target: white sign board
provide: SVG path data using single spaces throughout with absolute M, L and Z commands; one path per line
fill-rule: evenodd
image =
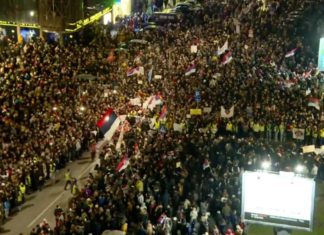
M 312 230 L 315 191 L 315 183 L 314 179 L 305 178 L 297 176 L 292 173 L 280 174 L 264 172 L 244 172 L 242 179 L 242 217 L 246 222 L 271 225 L 286 228 L 300 229 L 310 231 Z

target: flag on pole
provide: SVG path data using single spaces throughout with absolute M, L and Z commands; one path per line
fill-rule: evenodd
M 312 97 L 311 96 L 308 100 L 308 107 L 313 107 L 317 109 L 318 110 L 320 110 L 320 99 Z
M 148 106 L 149 109 L 152 110 L 158 105 L 161 105 L 163 103 L 162 100 L 162 96 L 158 94 L 158 95 L 153 96 L 152 100 L 151 101 Z
M 194 65 L 190 65 L 192 66 L 188 67 L 185 73 L 185 76 L 188 76 L 196 72 L 196 66 Z
M 227 64 L 231 62 L 233 58 L 232 57 L 232 52 L 228 51 L 230 52 L 228 52 L 225 54 L 224 55 L 222 59 L 221 64 L 223 65 Z
M 222 105 L 221 107 L 221 117 L 224 118 L 230 118 L 234 116 L 234 106 L 233 106 L 229 109 L 225 109 Z
M 148 82 L 150 83 L 152 79 L 153 71 L 153 66 L 152 66 L 148 73 Z
M 115 149 L 118 151 L 120 151 L 121 147 L 121 144 L 123 140 L 124 136 L 124 127 L 122 124 L 122 128 L 119 135 L 118 141 L 117 141 Z
M 109 108 L 104 114 L 101 119 L 97 122 L 97 125 L 100 130 L 105 137 L 105 139 L 111 139 L 112 135 L 113 136 L 117 129 L 120 123 L 120 119 L 118 118 L 116 114 L 112 108 Z
M 129 164 L 129 160 L 127 156 L 124 156 L 118 164 L 116 168 L 116 172 L 120 172 L 127 168 Z
M 293 138 L 295 139 L 304 140 L 305 129 L 295 128 L 292 129 Z
M 140 74 L 141 73 L 140 68 L 141 67 L 138 67 L 130 69 L 127 71 L 127 75 L 128 77 L 133 75 Z
M 227 49 L 228 51 L 228 42 L 227 40 L 221 48 L 218 47 L 217 55 L 219 56 L 223 54 L 223 52 L 224 54 Z
M 293 49 L 286 54 L 285 57 L 286 58 L 288 58 L 294 56 L 297 49 L 298 48 L 295 48 Z

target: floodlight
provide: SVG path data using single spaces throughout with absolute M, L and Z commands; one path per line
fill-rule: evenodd
M 304 169 L 304 166 L 300 164 L 298 164 L 295 169 L 296 172 L 298 173 L 302 173 Z
M 265 161 L 261 163 L 263 164 L 261 165 L 263 169 L 267 170 L 268 169 L 270 168 L 271 164 L 271 162 L 269 161 Z

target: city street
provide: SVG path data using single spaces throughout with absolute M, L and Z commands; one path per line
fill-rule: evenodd
M 2 229 L 1 234 L 10 234 L 14 235 L 23 234 L 29 234 L 32 229 L 44 219 L 48 221 L 53 229 L 55 225 L 55 221 L 54 210 L 56 205 L 60 205 L 63 209 L 66 209 L 69 198 L 71 198 L 71 192 L 68 190 L 64 191 L 64 173 L 67 168 L 71 169 L 72 176 L 78 179 L 79 189 L 85 180 L 89 172 L 93 171 L 95 165 L 98 161 L 92 162 L 91 161 L 89 152 L 85 152 L 81 158 L 73 162 L 68 163 L 65 169 L 61 169 L 56 176 L 56 184 L 51 186 L 52 182 L 48 181 L 42 190 L 43 191 L 32 193 L 26 197 L 26 202 L 23 204 L 22 209 L 19 213 L 14 213 L 6 223 L 1 227 Z

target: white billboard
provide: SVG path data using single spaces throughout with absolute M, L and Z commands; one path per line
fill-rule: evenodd
M 323 72 L 324 70 L 324 38 L 321 38 L 320 41 L 319 45 L 318 60 L 318 67 L 319 71 Z
M 314 179 L 304 178 L 299 176 L 295 176 L 294 173 L 280 172 L 282 173 L 256 172 L 244 172 L 242 179 L 242 218 L 247 222 L 264 224 L 287 228 L 301 229 L 310 231 L 312 230 L 315 192 L 315 183 Z

